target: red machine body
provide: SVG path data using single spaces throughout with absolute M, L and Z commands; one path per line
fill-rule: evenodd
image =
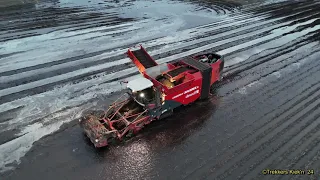
M 173 114 L 174 109 L 183 105 L 187 105 L 200 99 L 205 99 L 209 97 L 212 85 L 221 79 L 221 75 L 224 65 L 224 61 L 220 55 L 213 53 L 200 54 L 192 57 L 186 57 L 171 63 L 165 63 L 159 64 L 148 54 L 144 48 L 140 45 L 134 49 L 129 49 L 126 54 L 138 68 L 143 77 L 128 82 L 128 95 L 123 101 L 119 100 L 126 95 L 124 95 L 111 105 L 107 111 L 100 111 L 86 116 L 80 121 L 80 125 L 84 128 L 85 133 L 96 147 L 100 147 L 107 146 L 110 140 L 118 139 L 119 140 L 131 133 L 135 134 L 147 124 L 155 120 L 164 118 Z

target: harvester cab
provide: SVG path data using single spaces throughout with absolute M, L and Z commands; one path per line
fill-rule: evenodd
M 139 78 L 129 81 L 127 85 L 127 89 L 129 94 L 135 102 L 144 107 L 147 108 L 153 107 L 154 109 L 154 106 L 160 106 L 158 105 L 156 100 L 157 90 L 154 86 L 154 85 L 149 79 L 142 77 L 140 78 Z

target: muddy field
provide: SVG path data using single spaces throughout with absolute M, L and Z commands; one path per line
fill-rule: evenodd
M 24 6 L 0 8 L 0 179 L 60 179 L 191 179 L 320 179 L 320 44 L 320 1 L 314 0 L 279 1 L 281 0 L 251 1 L 173 1 L 169 0 L 153 1 L 125 1 L 46 0 Z M 208 100 L 183 109 L 168 119 L 153 123 L 138 136 L 121 145 L 96 151 L 83 134 L 76 121 L 87 108 L 104 108 L 121 94 L 123 87 L 118 81 L 137 75 L 137 71 L 124 54 L 129 47 L 140 42 L 158 62 L 167 62 L 200 52 L 213 51 L 223 55 L 225 59 L 224 79 L 216 95 Z M 264 169 L 289 169 L 306 170 L 306 175 L 262 175 Z M 309 170 L 314 170 L 313 175 L 307 175 Z

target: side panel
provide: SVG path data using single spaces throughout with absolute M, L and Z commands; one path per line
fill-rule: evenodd
M 212 67 L 209 65 L 205 63 L 200 62 L 195 59 L 191 57 L 187 57 L 182 61 L 187 64 L 191 66 L 192 66 L 200 71 L 202 76 L 202 80 L 201 95 L 200 99 L 205 99 L 209 97 L 210 91 L 211 81 L 212 71 Z
M 202 85 L 202 76 L 200 72 L 193 74 L 195 76 L 195 80 L 191 81 L 191 83 L 187 86 L 182 87 L 184 88 L 179 88 L 178 86 L 169 90 L 168 92 L 165 92 L 166 94 L 165 100 L 171 100 L 176 101 L 184 105 L 186 105 L 197 100 L 201 95 Z
M 171 115 L 174 109 L 182 105 L 182 104 L 176 101 L 172 100 L 165 100 L 164 104 L 161 107 L 159 111 L 159 114 L 158 114 L 161 119 L 167 117 Z
M 211 63 L 212 70 L 211 85 L 217 81 L 219 81 L 221 79 L 220 75 L 221 77 L 224 66 L 224 62 L 223 59 L 222 59 L 218 61 L 212 64 Z
M 219 71 L 219 67 L 220 61 L 217 62 L 212 64 L 211 63 L 212 71 L 212 75 L 210 84 L 212 85 L 214 83 L 219 80 L 219 73 L 220 75 Z
M 182 105 L 180 102 L 172 100 L 165 100 L 164 103 L 159 106 L 149 110 L 148 113 L 151 117 L 158 119 L 161 117 L 162 118 L 166 117 L 171 115 L 174 109 Z
M 182 104 L 176 101 L 172 100 L 165 100 L 163 104 L 159 107 L 151 110 L 149 113 L 150 116 L 156 118 L 152 120 L 161 119 L 162 119 L 172 115 L 173 114 L 173 110 L 178 107 L 182 105 Z

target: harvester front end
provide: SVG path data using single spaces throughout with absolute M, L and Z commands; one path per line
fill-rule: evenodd
M 112 142 L 121 141 L 125 137 L 130 136 L 138 132 L 144 125 L 149 123 L 150 117 L 145 109 L 136 102 L 129 94 L 125 94 L 108 107 L 110 108 L 106 111 L 99 111 L 93 112 L 84 116 L 80 121 L 80 125 L 83 129 L 86 135 L 95 146 L 96 147 L 103 147 L 107 145 Z

